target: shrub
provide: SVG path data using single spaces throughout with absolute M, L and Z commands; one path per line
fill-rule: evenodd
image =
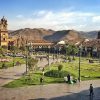
M 6 64 L 4 62 L 2 65 L 2 68 L 7 68 Z
M 61 71 L 63 67 L 64 66 L 60 64 L 59 66 L 58 64 L 58 71 Z
M 66 71 L 61 71 L 55 70 L 51 70 L 44 73 L 46 74 L 43 75 L 50 77 L 51 77 L 60 78 L 58 77 L 62 78 L 66 76 L 67 76 L 68 72 Z

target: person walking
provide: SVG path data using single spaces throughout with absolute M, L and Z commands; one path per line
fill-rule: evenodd
M 94 85 L 90 84 L 90 89 L 89 87 L 90 95 L 91 96 L 93 96 L 94 95 L 93 86 Z
M 67 75 L 68 83 L 70 83 L 70 74 Z
M 43 82 L 43 78 L 41 76 L 40 80 L 40 84 L 44 83 Z

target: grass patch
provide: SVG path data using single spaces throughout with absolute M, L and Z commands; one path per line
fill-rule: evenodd
M 78 71 L 79 65 L 78 58 L 77 56 L 76 60 L 75 60 L 71 62 L 65 62 L 67 63 L 62 62 L 54 64 L 51 64 L 51 66 L 45 68 L 45 74 L 43 84 L 59 83 L 64 83 L 64 78 L 62 77 L 67 76 L 68 73 L 70 73 L 73 77 L 78 78 Z M 90 63 L 89 64 L 88 59 L 84 58 L 81 58 L 81 80 L 89 80 L 100 79 L 100 63 L 98 62 Z M 35 72 L 35 73 L 31 75 L 31 81 L 28 76 L 24 76 L 19 79 L 13 81 L 3 86 L 5 87 L 12 88 L 25 86 L 32 85 L 40 85 L 40 79 L 42 76 L 42 72 L 38 71 Z M 58 67 L 58 66 L 60 63 L 63 67 L 61 71 L 60 70 L 61 74 L 61 77 L 57 77 L 59 76 Z M 51 74 L 52 72 L 52 76 Z
M 6 68 L 11 67 L 13 67 L 13 58 L 11 57 L 6 57 L 7 59 L 11 59 L 11 61 L 7 62 L 0 62 L 0 69 L 2 69 L 2 64 L 5 64 Z M 15 57 L 14 60 L 14 65 L 16 65 L 16 62 L 20 62 L 22 64 L 26 63 L 25 62 L 25 58 L 17 57 Z
M 17 79 L 3 86 L 4 87 L 10 88 L 14 88 L 26 86 L 33 85 L 41 85 L 40 82 L 40 78 L 42 75 L 42 73 L 35 73 L 31 75 L 31 81 L 28 76 L 24 76 L 19 79 Z M 56 83 L 63 83 L 64 82 L 63 78 L 57 78 L 44 76 L 43 84 L 47 84 Z

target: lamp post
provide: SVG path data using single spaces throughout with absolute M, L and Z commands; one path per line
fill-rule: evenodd
M 80 62 L 81 58 L 80 60 L 81 56 L 81 51 L 82 45 L 80 45 L 79 48 L 79 78 L 78 76 L 79 83 L 81 81 L 81 77 L 80 70 Z
M 80 83 L 80 47 L 79 49 L 79 76 L 78 79 Z
M 28 51 L 27 40 L 26 42 L 26 75 L 28 71 Z
M 15 57 L 15 49 L 13 52 L 13 66 L 14 68 L 15 59 L 14 61 Z
M 65 60 L 67 60 L 67 55 L 69 52 L 68 47 L 70 46 L 67 44 L 65 44 Z
M 100 49 L 99 51 L 99 64 L 100 62 Z
M 13 66 L 14 68 L 15 58 L 15 46 L 11 46 L 10 48 L 12 52 L 13 62 Z
M 49 52 L 48 50 L 48 65 L 50 65 L 50 56 L 49 58 L 50 54 L 50 45 L 48 48 Z

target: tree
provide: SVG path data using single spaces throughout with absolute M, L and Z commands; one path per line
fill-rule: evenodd
M 14 68 L 15 59 L 16 47 L 14 46 L 10 46 L 10 50 L 13 55 L 13 66 Z
M 74 55 L 78 52 L 78 48 L 74 45 L 72 45 L 72 49 L 71 52 L 73 56 L 73 60 L 75 60 L 74 56 L 76 56 Z
M 35 70 L 35 67 L 38 62 L 38 60 L 30 57 L 28 59 L 28 70 L 31 71 Z
M 31 80 L 31 71 L 32 73 L 35 69 L 35 67 L 38 62 L 38 60 L 30 57 L 28 59 L 28 70 L 29 76 L 29 80 Z
M 0 52 L 1 56 L 4 56 L 5 52 L 6 54 L 7 49 L 3 47 L 0 47 Z
M 63 65 L 59 64 L 58 67 L 58 77 L 62 76 L 61 75 L 61 73 L 60 73 L 63 67 Z
M 71 45 L 66 44 L 65 47 L 66 55 L 66 59 L 68 55 L 68 59 L 69 58 L 71 51 L 72 50 Z

